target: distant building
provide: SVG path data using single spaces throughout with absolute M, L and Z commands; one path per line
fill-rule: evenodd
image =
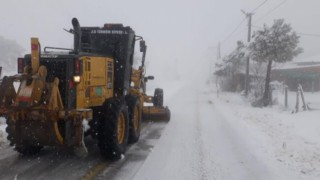
M 281 68 L 277 68 L 272 70 L 271 77 L 272 80 L 276 80 L 282 82 L 288 86 L 290 91 L 291 90 L 296 90 L 299 83 L 300 84 L 302 85 L 304 91 L 320 91 L 320 62 L 316 62 L 312 61 L 313 62 L 302 62 L 292 63 Z

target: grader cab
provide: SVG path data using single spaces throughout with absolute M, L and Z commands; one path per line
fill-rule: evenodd
M 145 78 L 144 64 L 146 51 L 145 43 L 141 36 L 136 36 L 134 31 L 129 27 L 125 27 L 121 24 L 106 24 L 102 27 L 81 27 L 78 21 L 75 17 L 72 21 L 73 29 L 67 32 L 74 34 L 74 49 L 45 47 L 42 53 L 38 38 L 31 38 L 31 54 L 27 54 L 22 58 L 18 58 L 18 75 L 4 77 L 0 86 L 0 115 L 6 117 L 8 125 L 6 129 L 10 143 L 19 152 L 23 154 L 36 154 L 45 146 L 51 146 L 72 148 L 79 155 L 87 155 L 87 150 L 84 139 L 85 135 L 92 135 L 93 138 L 97 139 L 101 154 L 105 157 L 118 159 L 125 152 L 127 144 L 138 141 L 140 136 L 142 118 L 150 120 L 155 119 L 170 120 L 170 112 L 168 108 L 163 106 L 163 89 L 156 89 L 154 97 L 145 95 L 145 84 L 148 79 L 154 79 L 150 76 Z M 132 69 L 135 42 L 140 40 L 140 49 L 143 54 L 142 65 L 137 69 Z M 148 102 L 153 102 L 154 106 L 144 106 Z M 66 52 L 56 52 L 61 49 Z M 56 51 L 48 51 L 50 49 Z

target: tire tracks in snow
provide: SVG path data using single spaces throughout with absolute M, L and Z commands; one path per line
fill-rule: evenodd
M 125 158 L 116 162 L 105 160 L 101 158 L 96 142 L 90 138 L 86 139 L 89 150 L 88 156 L 81 158 L 76 156 L 72 153 L 63 151 L 63 149 L 45 148 L 38 155 L 30 156 L 23 156 L 14 151 L 13 148 L 8 146 L 2 149 L 0 155 L 0 179 L 64 179 L 68 180 L 75 179 L 82 179 L 86 180 L 95 179 L 116 179 L 119 173 L 123 171 L 128 174 L 122 178 L 117 178 L 120 179 L 132 179 L 140 167 L 151 152 L 157 141 L 160 137 L 163 130 L 166 126 L 168 122 L 160 122 L 156 123 L 146 122 L 142 126 L 141 139 L 137 143 L 129 145 Z M 132 168 L 131 165 L 135 165 Z
M 199 99 L 199 93 L 197 90 L 196 95 L 195 114 L 195 118 L 196 118 L 194 122 L 195 122 L 195 138 L 194 140 L 197 147 L 197 155 L 198 159 L 196 159 L 196 162 L 195 167 L 197 173 L 198 171 L 198 178 L 202 179 L 200 180 L 205 180 L 209 179 L 207 170 L 205 167 L 205 155 L 203 138 L 202 131 L 202 124 L 200 115 L 200 111 L 199 106 L 200 108 Z
M 225 101 L 218 100 L 220 106 L 216 106 L 216 113 L 220 118 L 217 119 L 217 125 L 219 125 L 219 131 L 224 133 L 221 137 L 221 141 L 224 141 L 223 147 L 218 147 L 221 152 L 224 150 L 226 154 L 228 154 L 229 158 L 222 161 L 220 158 L 220 162 L 226 167 L 230 167 L 228 169 L 230 175 L 228 179 L 236 179 L 234 178 L 243 179 L 284 179 L 285 176 L 275 174 L 274 167 L 270 166 L 268 157 L 264 157 L 263 150 L 260 140 L 252 130 L 238 117 L 234 114 L 234 110 L 229 108 L 236 108 L 229 105 L 229 101 L 223 102 Z

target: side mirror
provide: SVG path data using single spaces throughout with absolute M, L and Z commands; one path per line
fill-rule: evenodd
M 145 42 L 146 41 L 142 40 L 140 42 L 140 52 L 144 52 L 145 50 L 146 44 L 145 46 Z
M 147 76 L 149 77 L 144 77 L 144 82 L 147 82 L 149 80 L 154 80 L 154 76 Z
M 150 80 L 154 80 L 154 76 L 148 76 L 147 79 Z

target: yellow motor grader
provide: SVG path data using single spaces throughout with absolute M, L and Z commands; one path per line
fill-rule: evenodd
M 81 27 L 77 19 L 73 17 L 72 21 L 73 29 L 67 30 L 74 35 L 74 49 L 46 47 L 42 53 L 38 38 L 31 38 L 31 54 L 27 54 L 22 58 L 18 58 L 18 75 L 3 77 L 0 87 L 0 115 L 6 117 L 8 138 L 10 144 L 19 152 L 26 155 L 38 153 L 45 146 L 51 146 L 72 148 L 79 155 L 87 155 L 87 150 L 84 140 L 85 135 L 91 135 L 97 140 L 102 156 L 118 160 L 125 151 L 128 143 L 133 143 L 139 140 L 142 119 L 150 120 L 155 119 L 170 120 L 170 112 L 168 108 L 163 106 L 163 89 L 156 89 L 154 97 L 145 95 L 145 84 L 152 76 L 145 77 L 144 64 L 147 47 L 142 37 L 136 36 L 134 31 L 129 27 L 125 27 L 121 24 L 106 24 L 102 27 Z M 140 41 L 140 50 L 143 54 L 142 65 L 137 69 L 133 69 L 133 58 L 136 41 Z M 152 106 L 144 106 L 147 102 L 155 104 Z

